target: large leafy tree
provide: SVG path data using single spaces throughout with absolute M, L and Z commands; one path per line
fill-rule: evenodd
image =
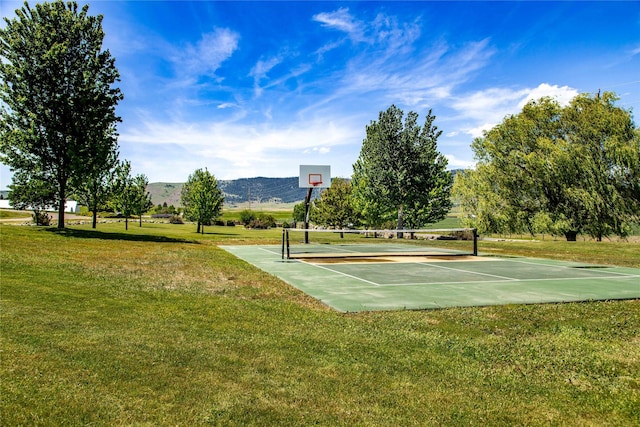
M 616 97 L 611 93 L 593 96 L 584 94 L 577 97 L 564 109 L 554 100 L 546 98 L 528 103 L 519 114 L 510 116 L 471 144 L 478 161 L 476 170 L 461 174 L 455 185 L 455 194 L 461 201 L 462 207 L 481 231 L 496 232 L 550 232 L 554 234 L 564 234 L 567 240 L 575 240 L 578 233 L 585 233 L 599 240 L 610 234 L 626 235 L 634 221 L 638 221 L 640 214 L 640 141 L 629 112 L 615 105 Z
M 112 85 L 119 80 L 119 75 L 109 51 L 101 49 L 104 36 L 102 28 L 102 16 L 89 16 L 87 4 L 80 10 L 75 2 L 39 3 L 33 9 L 27 4 L 17 11 L 15 19 L 5 19 L 6 27 L 0 30 L 0 98 L 2 106 L 0 121 L 0 144 L 1 160 L 12 168 L 14 172 L 37 170 L 41 179 L 50 180 L 55 188 L 58 207 L 58 227 L 64 228 L 64 204 L 72 186 L 80 186 L 86 176 L 95 177 L 102 168 L 109 168 L 117 143 L 115 106 L 123 98 L 120 90 Z
M 354 166 L 354 197 L 370 227 L 393 216 L 397 217 L 397 228 L 402 229 L 406 227 L 415 228 L 443 219 L 451 208 L 450 193 L 452 182 L 452 175 L 446 170 L 447 160 L 437 149 L 437 140 L 442 132 L 434 125 L 435 117 L 430 109 L 422 127 L 418 125 L 418 114 L 410 111 L 405 117 L 403 111 L 393 105 L 388 110 L 380 112 L 378 121 L 372 121 L 367 127 L 359 158 Z
M 222 191 L 219 189 L 217 181 L 214 175 L 206 169 L 198 169 L 190 176 L 182 188 L 181 197 L 181 201 L 184 208 L 184 215 L 188 220 L 197 222 L 197 232 L 204 234 L 204 226 L 209 225 L 217 218 L 219 217 L 222 209 L 224 198 Z
M 323 225 L 329 227 L 342 229 L 359 222 L 359 215 L 352 202 L 352 187 L 350 182 L 344 179 L 336 178 L 332 180 L 330 187 L 322 192 L 320 198 L 315 200 L 313 204 L 312 219 L 316 224 Z

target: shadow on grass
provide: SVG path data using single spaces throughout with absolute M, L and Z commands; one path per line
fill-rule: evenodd
M 65 228 L 65 229 L 49 228 L 45 230 L 64 237 L 97 239 L 108 240 L 115 240 L 134 241 L 145 242 L 168 243 L 180 243 L 199 244 L 199 242 L 193 240 L 179 239 L 162 236 L 124 233 L 110 232 L 106 232 L 95 230 L 81 230 Z

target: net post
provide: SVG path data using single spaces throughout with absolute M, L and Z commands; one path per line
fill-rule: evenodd
M 286 251 L 287 259 L 290 259 L 290 245 L 289 230 L 287 227 L 286 232 Z
M 477 229 L 475 228 L 472 229 L 473 237 L 473 256 L 478 256 L 478 240 L 477 242 L 478 236 Z
M 282 231 L 282 238 L 281 255 L 281 259 L 284 259 L 285 249 L 285 238 L 286 228 L 283 228 Z

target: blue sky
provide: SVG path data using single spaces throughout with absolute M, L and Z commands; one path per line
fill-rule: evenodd
M 449 158 L 449 169 L 473 166 L 472 139 L 510 114 L 518 113 L 526 101 L 552 95 L 564 104 L 580 92 L 615 91 L 621 98 L 618 105 L 635 111 L 636 126 L 640 123 L 640 2 L 498 2 L 414 1 L 405 2 L 173 1 L 100 1 L 90 2 L 90 14 L 104 14 L 105 46 L 112 52 L 121 75 L 120 87 L 125 97 L 118 108 L 121 158 L 131 160 L 134 173 L 145 173 L 151 182 L 183 182 L 196 169 L 205 167 L 219 179 L 297 176 L 299 164 L 331 164 L 333 176 L 349 177 L 359 155 L 367 124 L 391 105 L 419 113 L 421 122 L 430 108 L 437 117 L 435 124 L 443 131 L 437 148 Z M 12 17 L 22 2 L 0 0 L 0 15 Z M 8 167 L 1 166 L 2 189 L 11 182 Z

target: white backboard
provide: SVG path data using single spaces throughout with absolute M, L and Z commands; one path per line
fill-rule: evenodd
M 299 186 L 301 188 L 329 188 L 331 185 L 331 180 L 330 165 L 300 165 Z

